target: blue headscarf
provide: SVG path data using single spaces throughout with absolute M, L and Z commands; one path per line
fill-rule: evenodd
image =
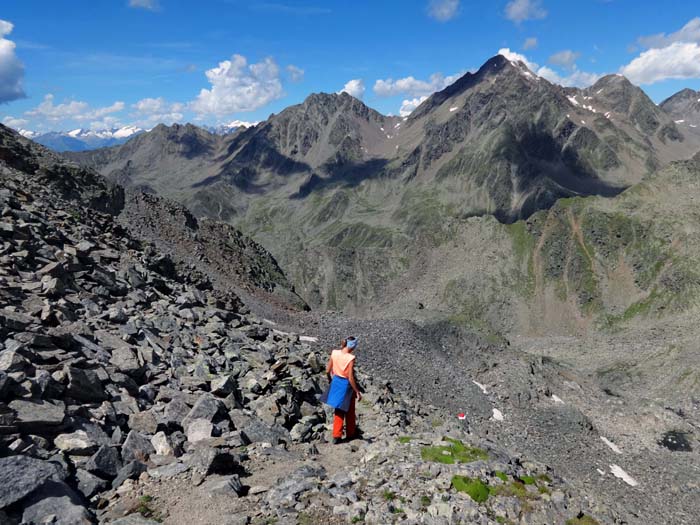
M 356 338 L 352 337 L 347 339 L 347 347 L 350 349 L 354 349 L 357 345 L 358 341 Z

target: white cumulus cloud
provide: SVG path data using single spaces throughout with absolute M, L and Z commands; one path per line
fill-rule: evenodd
M 23 89 L 24 67 L 18 58 L 15 53 L 16 46 L 14 42 L 5 38 L 12 32 L 14 25 L 8 21 L 0 20 L 0 103 L 4 103 L 26 97 Z
M 417 97 L 410 99 L 403 100 L 402 104 L 399 111 L 400 116 L 405 117 L 409 115 L 423 102 L 428 98 L 427 94 L 426 96 Z
M 658 48 L 665 47 L 677 42 L 692 42 L 700 44 L 700 17 L 696 17 L 691 20 L 679 30 L 671 34 L 661 33 L 653 35 L 640 37 L 637 42 L 646 48 Z
M 10 116 L 5 116 L 2 121 L 3 124 L 14 129 L 20 129 L 25 127 L 29 123 L 27 119 L 17 118 Z
M 539 0 L 512 0 L 506 5 L 505 12 L 506 18 L 518 24 L 528 20 L 542 19 L 546 17 L 548 13 L 542 6 L 542 2 Z
M 530 61 L 525 55 L 515 52 L 508 48 L 500 48 L 497 54 L 501 55 L 509 60 L 517 62 L 522 62 L 531 70 L 536 73 L 539 67 L 536 63 Z
M 530 60 L 524 55 L 513 51 L 508 48 L 501 48 L 497 53 L 512 61 L 518 61 L 522 62 L 533 72 L 539 76 L 553 83 L 568 87 L 586 87 L 596 82 L 602 76 L 596 73 L 591 73 L 579 70 L 574 63 L 569 69 L 569 73 L 563 76 L 559 74 L 551 68 L 544 66 L 540 66 L 536 63 Z
M 80 101 L 72 101 L 56 104 L 54 104 L 54 94 L 47 94 L 38 106 L 24 113 L 26 115 L 32 117 L 55 122 L 68 119 L 78 121 L 88 121 L 100 119 L 114 113 L 122 111 L 125 107 L 124 102 L 118 101 L 109 106 L 93 108 L 86 102 Z
M 363 79 L 353 79 L 348 81 L 344 86 L 338 93 L 342 93 L 344 92 L 356 98 L 361 99 L 365 92 L 365 85 Z
M 395 80 L 390 78 L 377 80 L 373 87 L 375 94 L 382 96 L 387 96 L 405 95 L 413 97 L 417 97 L 430 94 L 443 89 L 456 81 L 464 73 L 460 73 L 446 77 L 440 73 L 436 73 L 431 76 L 429 80 L 419 80 L 412 76 L 407 77 Z
M 169 125 L 175 122 L 181 122 L 184 118 L 183 112 L 185 108 L 184 104 L 175 102 L 175 103 L 168 102 L 162 97 L 156 98 L 143 98 L 131 106 L 136 112 L 132 115 L 137 119 L 133 124 L 140 127 L 149 128 L 161 123 Z
M 430 0 L 428 7 L 428 12 L 429 16 L 439 21 L 444 22 L 449 21 L 457 15 L 459 10 L 460 0 Z
M 620 72 L 635 84 L 651 84 L 669 79 L 681 79 L 700 78 L 700 17 L 695 17 L 688 22 L 679 30 L 670 34 L 662 33 L 638 38 L 639 44 L 648 49 L 644 51 L 628 64 L 620 68 Z
M 642 53 L 628 64 L 620 68 L 620 73 L 627 77 L 630 81 L 636 84 L 651 84 L 668 79 L 679 79 L 700 78 L 700 45 L 693 42 L 676 42 L 665 47 L 650 49 Z
M 220 116 L 237 112 L 254 111 L 283 96 L 284 92 L 281 84 L 279 67 L 273 59 L 269 57 L 258 63 L 249 64 L 244 56 L 234 54 L 231 59 L 220 62 L 218 66 L 206 71 L 206 76 L 211 85 L 211 89 L 202 89 L 197 97 L 191 104 L 191 109 L 200 115 L 216 115 Z

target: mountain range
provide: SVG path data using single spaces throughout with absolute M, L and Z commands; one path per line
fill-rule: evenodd
M 607 75 L 587 89 L 563 88 L 535 75 L 526 65 L 496 55 L 475 72 L 466 74 L 453 84 L 429 97 L 408 117 L 384 116 L 347 94 L 312 94 L 301 104 L 292 106 L 256 125 L 227 135 L 216 135 L 193 125 L 158 126 L 121 146 L 69 154 L 73 160 L 96 169 L 110 179 L 179 201 L 199 217 L 209 217 L 236 225 L 272 252 L 310 306 L 364 309 L 416 264 L 418 247 L 428 250 L 444 244 L 472 217 L 493 217 L 507 225 L 551 207 L 561 198 L 595 195 L 611 197 L 651 176 L 671 161 L 689 158 L 700 149 L 700 133 L 678 117 L 686 108 L 672 98 L 658 106 L 639 88 L 620 75 Z M 449 302 L 441 292 L 440 307 Z
M 85 151 L 124 144 L 130 139 L 142 133 L 149 131 L 136 126 L 125 126 L 108 130 L 93 130 L 80 128 L 68 131 L 54 131 L 42 133 L 22 129 L 18 132 L 23 136 L 58 152 L 66 152 Z M 236 120 L 229 123 L 212 126 L 202 126 L 202 128 L 215 135 L 226 135 L 234 132 L 240 128 L 250 127 L 257 124 Z

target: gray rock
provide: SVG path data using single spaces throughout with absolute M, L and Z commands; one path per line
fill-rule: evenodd
M 204 443 L 200 442 L 190 451 L 186 457 L 187 463 L 192 469 L 204 475 L 207 475 L 215 473 L 220 474 L 232 474 L 237 465 L 237 457 L 225 450 L 208 446 Z
M 97 476 L 85 470 L 79 468 L 76 472 L 76 476 L 78 483 L 78 490 L 82 493 L 85 498 L 89 499 L 96 494 L 105 490 L 109 486 L 108 482 Z
M 157 427 L 157 421 L 152 411 L 148 410 L 129 415 L 129 428 L 141 432 L 152 434 L 156 433 Z
M 120 469 L 116 477 L 112 483 L 112 488 L 115 489 L 119 487 L 122 483 L 128 479 L 137 479 L 142 473 L 147 471 L 147 466 L 139 461 L 131 461 Z
M 60 481 L 49 480 L 30 496 L 24 507 L 22 519 L 24 523 L 36 524 L 49 523 L 56 525 L 72 525 L 97 523 L 94 517 L 83 505 L 78 495 L 67 485 Z
M 169 479 L 174 477 L 182 473 L 187 472 L 190 468 L 189 466 L 178 462 L 179 463 L 174 463 L 147 470 L 150 476 L 156 479 Z
M 99 378 L 95 371 L 91 370 L 85 370 L 74 367 L 67 367 L 64 369 L 68 380 L 68 385 L 66 393 L 70 398 L 85 402 L 100 402 L 106 400 L 107 396 Z
M 143 366 L 139 361 L 138 357 L 135 351 L 126 346 L 119 346 L 113 349 L 110 361 L 116 368 L 128 375 L 135 378 L 142 376 L 143 372 Z
M 233 497 L 240 497 L 245 495 L 245 489 L 240 480 L 239 476 L 234 474 L 223 478 L 216 478 L 208 480 L 203 486 L 203 490 L 207 493 L 215 494 Z
M 231 375 L 222 377 L 212 380 L 211 385 L 211 393 L 217 396 L 225 397 L 234 392 L 237 386 L 237 382 L 235 377 Z
M 16 350 L 3 350 L 0 354 L 0 371 L 9 373 L 13 372 L 24 371 L 31 368 L 31 363 Z
M 9 408 L 17 413 L 15 423 L 23 432 L 41 434 L 59 426 L 63 423 L 65 415 L 65 404 L 61 401 L 35 400 L 15 399 L 8 404 Z
M 182 428 L 186 430 L 192 420 L 197 419 L 205 419 L 211 422 L 215 420 L 217 416 L 225 412 L 225 408 L 222 402 L 210 394 L 205 394 L 200 397 L 184 419 L 181 421 Z
M 151 454 L 155 453 L 155 450 L 151 444 L 150 440 L 143 435 L 136 431 L 133 430 L 129 432 L 121 450 L 122 460 L 126 463 L 136 460 L 145 462 Z
M 0 325 L 5 327 L 10 330 L 17 332 L 23 331 L 34 322 L 33 318 L 27 315 L 4 309 L 0 310 Z
M 250 443 L 257 443 L 264 442 L 274 444 L 272 445 L 283 443 L 289 444 L 292 441 L 288 431 L 280 425 L 269 426 L 259 420 L 253 419 L 240 429 Z
M 97 451 L 88 461 L 84 467 L 88 472 L 110 479 L 116 477 L 118 472 L 122 467 L 122 462 L 118 451 L 115 447 L 103 445 Z
M 184 399 L 180 397 L 175 397 L 166 406 L 162 420 L 163 423 L 169 427 L 178 426 L 182 427 L 183 421 L 191 409 L 186 403 Z
M 65 473 L 57 464 L 25 456 L 11 456 L 0 459 L 0 496 L 0 508 L 4 508 L 21 499 L 35 490 L 48 480 L 60 481 L 65 477 Z

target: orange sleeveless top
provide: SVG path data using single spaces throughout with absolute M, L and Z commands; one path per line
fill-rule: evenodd
M 331 354 L 332 370 L 332 374 L 348 379 L 350 364 L 354 361 L 356 356 L 351 353 L 344 353 L 340 350 L 333 350 Z

